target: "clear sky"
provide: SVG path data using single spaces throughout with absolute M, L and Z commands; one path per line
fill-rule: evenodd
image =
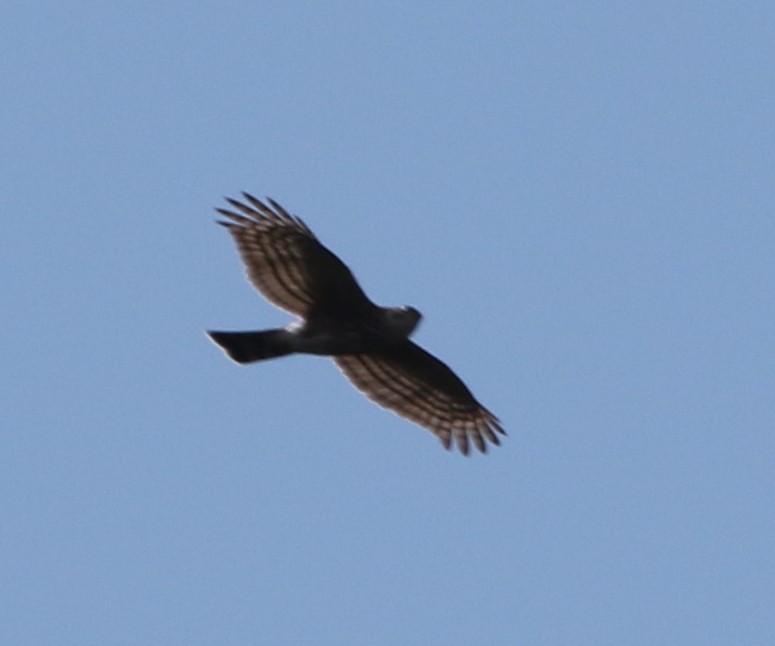
M 0 8 L 2 183 L 0 394 L 0 643 L 18 645 L 191 644 L 548 645 L 775 644 L 775 6 L 770 2 L 131 2 L 8 2 Z M 242 190 L 278 199 L 347 262 L 376 303 L 417 306 L 425 316 L 415 340 L 450 364 L 509 430 L 502 447 L 472 458 L 446 452 L 432 435 L 367 401 L 325 358 L 296 357 L 240 368 L 205 338 L 204 329 L 259 329 L 289 322 L 248 286 L 231 240 L 211 209 Z

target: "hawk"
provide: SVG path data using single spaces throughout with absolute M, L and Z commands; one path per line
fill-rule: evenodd
M 347 266 L 320 242 L 304 222 L 269 198 L 266 204 L 244 192 L 244 201 L 226 198 L 233 209 L 215 209 L 228 220 L 217 223 L 227 228 L 235 241 L 250 281 L 264 297 L 277 306 L 298 316 L 299 320 L 281 329 L 240 332 L 208 331 L 208 335 L 235 362 L 242 364 L 299 353 L 330 356 L 354 386 L 376 403 L 428 429 L 438 437 L 445 448 L 450 449 L 453 439 L 461 453 L 467 456 L 471 442 L 483 454 L 489 442 L 499 446 L 499 434 L 506 435 L 498 419 L 478 402 L 467 387 L 448 366 L 409 339 L 421 319 L 420 311 L 412 307 L 379 307 L 368 298 Z

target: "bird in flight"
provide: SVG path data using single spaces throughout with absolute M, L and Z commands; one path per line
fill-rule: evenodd
M 461 453 L 467 456 L 471 442 L 483 454 L 489 443 L 500 445 L 499 434 L 506 435 L 498 419 L 478 402 L 460 378 L 445 364 L 409 339 L 421 319 L 420 311 L 412 307 L 379 307 L 368 298 L 347 266 L 320 242 L 304 222 L 269 198 L 266 204 L 243 192 L 244 201 L 226 198 L 233 209 L 215 209 L 228 220 L 217 222 L 227 228 L 235 241 L 250 282 L 268 301 L 300 318 L 284 328 L 241 332 L 208 331 L 208 335 L 235 362 L 242 364 L 299 353 L 330 356 L 354 386 L 376 403 L 428 429 L 438 437 L 445 448 L 450 449 L 454 441 Z

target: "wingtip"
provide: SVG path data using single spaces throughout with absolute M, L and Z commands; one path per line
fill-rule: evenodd
M 266 205 L 266 204 L 248 192 L 242 191 L 241 193 L 244 199 L 254 207 L 260 211 L 264 212 L 270 210 Z M 271 204 L 271 199 L 269 201 Z

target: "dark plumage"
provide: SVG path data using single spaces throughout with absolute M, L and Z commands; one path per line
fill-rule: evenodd
M 467 387 L 448 366 L 412 342 L 409 338 L 421 319 L 420 313 L 412 307 L 385 308 L 377 306 L 367 297 L 346 265 L 320 242 L 302 220 L 290 214 L 272 199 L 266 204 L 244 192 L 244 202 L 226 198 L 234 210 L 216 209 L 228 220 L 219 222 L 228 229 L 236 243 L 251 282 L 270 302 L 298 316 L 300 320 L 282 329 L 247 332 L 208 332 L 211 338 L 237 363 L 246 363 L 297 353 L 329 355 L 357 388 L 378 404 L 423 426 L 438 436 L 448 450 L 454 441 L 463 454 L 468 454 L 470 442 L 481 452 L 486 452 L 487 443 L 500 444 L 499 435 L 506 435 L 498 419 L 478 402 Z

